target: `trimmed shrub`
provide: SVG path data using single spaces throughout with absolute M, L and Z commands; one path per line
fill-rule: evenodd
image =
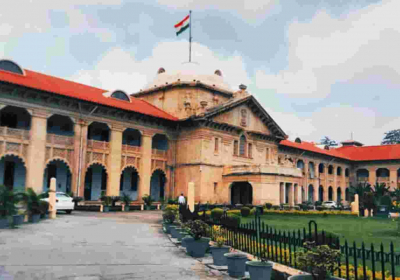
M 241 220 L 240 216 L 229 213 L 226 219 L 223 220 L 223 224 L 226 226 L 231 227 L 238 227 L 240 224 Z
M 320 211 L 324 210 L 324 207 L 320 206 L 316 206 L 316 210 Z
M 268 210 L 272 208 L 272 204 L 270 203 L 266 203 L 265 206 Z
M 322 202 L 320 201 L 316 201 L 315 204 L 315 206 L 321 206 L 322 204 Z
M 240 209 L 244 206 L 241 204 L 236 204 L 235 207 L 236 209 Z
M 255 215 L 256 209 L 254 206 L 250 211 L 250 215 Z
M 246 217 L 250 215 L 250 208 L 246 207 L 242 207 L 241 209 L 241 213 L 242 217 Z
M 293 207 L 295 211 L 296 210 L 301 210 L 300 206 L 297 205 Z
M 211 217 L 214 221 L 215 220 L 219 221 L 223 215 L 224 214 L 224 210 L 220 208 L 213 208 L 215 209 L 211 210 Z
M 281 207 L 277 205 L 273 205 L 272 208 L 274 210 L 279 210 L 280 208 Z

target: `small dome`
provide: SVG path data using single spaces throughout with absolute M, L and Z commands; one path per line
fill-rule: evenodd
M 162 67 L 158 69 L 157 74 L 160 74 L 165 73 L 165 69 Z
M 214 74 L 222 77 L 222 72 L 220 70 L 216 70 L 214 73 Z
M 224 90 L 231 91 L 230 86 L 223 80 L 222 73 L 219 69 L 213 73 L 213 72 L 206 68 L 202 67 L 198 64 L 194 63 L 186 63 L 181 65 L 180 69 L 176 71 L 169 71 L 168 73 L 162 68 L 158 69 L 158 74 L 153 81 L 148 84 L 145 88 L 148 89 L 166 85 L 166 83 L 170 84 L 178 82 L 186 83 L 200 82 L 209 86 L 214 87 L 220 88 Z M 217 71 L 222 74 L 221 75 L 217 74 Z

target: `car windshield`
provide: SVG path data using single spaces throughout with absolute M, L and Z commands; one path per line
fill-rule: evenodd
M 57 193 L 56 196 L 57 197 L 65 197 L 69 198 L 69 196 L 65 194 L 61 193 Z

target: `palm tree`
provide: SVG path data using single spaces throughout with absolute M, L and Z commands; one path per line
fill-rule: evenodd
M 359 197 L 359 207 L 360 209 L 364 209 L 365 208 L 364 201 L 367 193 L 371 192 L 372 190 L 371 186 L 369 183 L 363 182 L 362 183 L 358 183 L 357 186 L 353 186 L 351 185 L 349 189 L 350 194 L 353 196 L 357 194 Z
M 384 183 L 377 183 L 372 189 L 372 191 L 377 198 L 380 198 L 388 194 L 390 194 L 390 188 L 385 186 L 387 185 Z

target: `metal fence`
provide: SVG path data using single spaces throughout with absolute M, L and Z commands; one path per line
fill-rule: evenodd
M 304 228 L 296 231 L 286 231 L 278 230 L 267 225 L 260 217 L 257 212 L 253 221 L 246 223 L 241 223 L 237 226 L 232 226 L 230 219 L 225 210 L 223 216 L 219 219 L 213 219 L 203 211 L 202 215 L 198 215 L 198 206 L 193 214 L 187 208 L 182 205 L 179 210 L 184 220 L 191 219 L 200 219 L 211 226 L 216 225 L 220 225 L 225 238 L 225 243 L 231 247 L 256 256 L 260 256 L 291 267 L 298 268 L 298 264 L 296 263 L 295 252 L 302 248 L 305 241 L 314 241 L 319 245 L 324 244 L 341 251 L 341 257 L 338 261 L 338 270 L 334 275 L 348 280 L 353 279 L 365 279 L 400 280 L 400 277 L 396 278 L 396 270 L 400 272 L 400 253 L 395 253 L 394 246 L 391 241 L 389 252 L 385 252 L 383 244 L 377 250 L 372 243 L 368 248 L 362 241 L 361 248 L 356 246 L 356 242 L 349 244 L 346 240 L 342 241 L 339 237 L 333 236 L 323 231 L 318 231 L 317 225 L 314 221 L 310 221 L 308 229 Z

